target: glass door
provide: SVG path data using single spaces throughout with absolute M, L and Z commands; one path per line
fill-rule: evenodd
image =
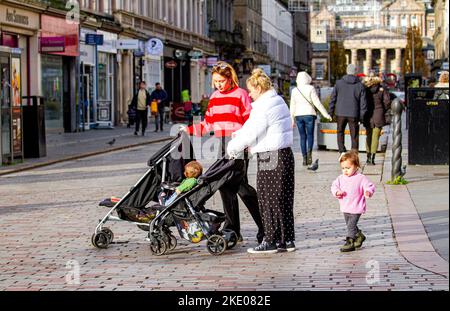
M 106 126 L 111 127 L 113 122 L 113 79 L 114 69 L 113 67 L 114 63 L 112 59 L 114 56 L 107 53 L 98 53 L 98 97 L 97 120 L 100 126 Z
M 57 130 L 64 131 L 63 120 L 63 60 L 61 56 L 41 54 L 42 62 L 42 83 L 43 93 L 45 100 L 45 110 L 46 126 L 48 130 Z
M 11 95 L 10 66 L 10 58 L 8 54 L 4 54 L 0 53 L 0 70 L 1 82 L 0 105 L 0 110 L 1 118 L 0 122 L 1 130 L 1 145 L 0 147 L 2 163 L 6 164 L 10 162 L 11 158 L 11 101 Z

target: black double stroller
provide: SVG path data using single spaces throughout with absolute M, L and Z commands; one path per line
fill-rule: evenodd
M 113 198 L 102 201 L 99 205 L 111 208 L 104 218 L 99 222 L 92 237 L 92 244 L 98 248 L 106 248 L 113 242 L 114 236 L 112 230 L 103 226 L 109 221 L 124 221 L 136 225 L 143 230 L 148 231 L 148 239 L 152 254 L 160 256 L 175 249 L 177 245 L 177 240 L 170 228 L 176 228 L 180 237 L 192 243 L 198 243 L 206 239 L 207 250 L 214 255 L 220 255 L 237 244 L 238 237 L 234 231 L 221 228 L 225 220 L 225 215 L 221 212 L 205 209 L 204 205 L 209 198 L 226 183 L 239 183 L 243 172 L 243 161 L 224 158 L 217 160 L 203 175 L 198 178 L 198 184 L 190 191 L 179 195 L 170 205 L 165 206 L 162 198 L 170 196 L 183 179 L 184 165 L 194 159 L 192 146 L 189 138 L 186 134 L 182 133 L 156 153 L 148 162 L 149 169 L 121 200 Z

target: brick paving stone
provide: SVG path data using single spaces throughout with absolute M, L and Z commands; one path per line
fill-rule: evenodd
M 150 153 L 149 146 L 51 166 L 0 178 L 0 196 L 4 198 L 0 204 L 0 290 L 88 290 L 92 289 L 107 290 L 352 290 L 448 290 L 448 279 L 417 267 L 406 261 L 398 251 L 383 189 L 379 176 L 370 174 L 377 187 L 376 195 L 368 203 L 368 213 L 362 217 L 360 225 L 367 237 L 362 250 L 342 255 L 339 250 L 346 233 L 344 219 L 340 213 L 337 200 L 333 199 L 329 190 L 332 182 L 340 173 L 335 152 L 314 152 L 320 158 L 321 168 L 314 174 L 299 166 L 301 158 L 296 154 L 296 174 L 295 225 L 298 249 L 295 253 L 256 256 L 246 253 L 247 248 L 255 246 L 256 226 L 241 202 L 241 219 L 244 241 L 233 250 L 218 257 L 209 255 L 204 242 L 194 245 L 180 240 L 177 249 L 168 255 L 157 257 L 151 255 L 145 233 L 132 225 L 121 223 L 107 223 L 115 235 L 115 241 L 129 241 L 124 244 L 114 244 L 104 251 L 91 247 L 90 239 L 98 220 L 109 210 L 95 206 L 102 198 L 125 193 L 146 170 L 145 163 Z M 66 285 L 66 276 L 71 270 L 65 265 L 72 260 L 78 261 L 80 269 L 80 285 Z M 222 211 L 220 196 L 215 194 L 206 207 Z M 379 283 L 368 284 L 367 280 L 372 269 L 378 270 Z M 249 171 L 250 183 L 255 184 L 256 166 L 253 161 Z

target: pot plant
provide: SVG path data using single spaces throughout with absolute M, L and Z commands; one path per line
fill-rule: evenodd
M 330 121 L 322 117 L 318 123 L 317 136 L 317 143 L 319 150 L 338 150 L 337 137 L 337 126 L 336 117 L 333 118 L 333 121 Z M 366 152 L 366 132 L 365 127 L 361 125 L 360 129 L 359 138 L 359 151 Z M 345 132 L 345 145 L 349 151 L 351 147 L 351 140 L 350 133 L 348 125 Z M 328 112 L 329 110 L 329 104 L 332 96 L 327 96 L 323 103 L 322 103 Z M 380 144 L 379 151 L 382 151 L 384 144 L 382 140 L 386 138 L 384 132 L 380 140 Z

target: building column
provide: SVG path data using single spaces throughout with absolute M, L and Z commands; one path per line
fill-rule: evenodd
M 372 68 L 372 49 L 368 48 L 366 50 L 366 60 L 364 64 L 364 73 L 365 75 L 369 75 L 369 73 Z
M 427 36 L 428 34 L 427 35 L 428 26 L 426 22 L 425 14 L 422 14 L 421 16 L 422 26 L 421 24 L 422 32 L 422 36 Z
M 383 49 L 380 49 L 381 54 L 380 58 L 381 62 L 381 66 L 380 71 L 382 73 L 387 73 L 387 49 L 385 48 L 381 48 Z
M 356 65 L 354 66 L 358 66 L 357 62 L 358 58 L 357 60 L 357 54 L 358 50 L 356 49 L 351 49 L 351 64 Z
M 396 48 L 395 51 L 395 69 L 394 67 L 395 72 L 397 75 L 401 73 L 401 48 Z
M 126 112 L 128 109 L 128 105 L 131 101 L 133 94 L 134 90 L 133 81 L 134 81 L 133 74 L 133 56 L 129 52 L 125 52 L 122 56 L 122 61 L 121 65 L 122 73 L 122 100 L 121 104 L 122 108 L 122 114 L 121 119 L 128 120 L 128 117 L 126 116 Z
M 411 27 L 411 15 L 405 15 L 406 17 L 406 26 L 407 28 Z
M 42 83 L 41 84 L 42 78 L 42 70 L 41 55 L 39 52 L 39 40 L 37 36 L 33 37 L 30 37 L 29 44 L 30 57 L 30 61 L 29 65 L 30 69 L 28 74 L 30 75 L 30 94 L 27 96 L 43 96 Z M 26 68 L 21 69 L 26 71 Z

